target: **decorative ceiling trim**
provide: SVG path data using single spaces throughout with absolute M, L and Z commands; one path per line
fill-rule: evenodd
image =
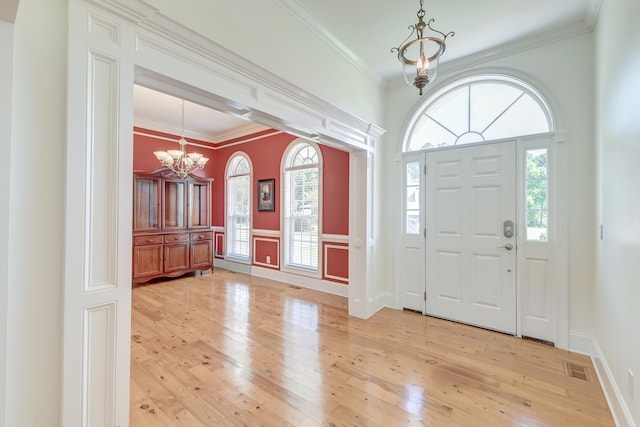
M 209 133 L 195 131 L 187 129 L 184 130 L 184 137 L 189 138 L 196 139 L 209 142 L 215 144 L 230 140 L 264 130 L 264 126 L 248 121 L 240 127 L 235 127 L 232 129 L 214 133 L 208 132 Z M 147 129 L 154 129 L 161 132 L 178 135 L 182 132 L 179 127 L 167 125 L 167 123 L 159 120 L 135 118 L 134 126 Z
M 166 75 L 137 66 L 135 83 L 179 97 L 201 105 L 295 135 L 348 150 L 372 150 L 375 141 L 385 132 L 383 128 L 353 115 L 314 95 L 233 52 L 154 9 L 142 0 L 87 0 L 95 6 L 134 22 L 136 26 L 136 55 L 166 65 L 178 61 L 207 73 L 210 77 L 207 90 L 192 86 L 171 77 L 171 66 L 165 71 Z
M 379 85 L 383 85 L 384 81 L 382 77 L 372 72 L 370 67 L 355 53 L 345 45 L 338 39 L 311 14 L 295 0 L 272 0 L 289 13 L 326 44 L 337 52 L 364 74 L 370 78 Z

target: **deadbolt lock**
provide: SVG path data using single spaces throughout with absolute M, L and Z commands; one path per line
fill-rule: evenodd
M 509 238 L 513 237 L 514 233 L 514 225 L 513 221 L 509 220 L 505 220 L 503 224 L 503 232 L 505 237 Z

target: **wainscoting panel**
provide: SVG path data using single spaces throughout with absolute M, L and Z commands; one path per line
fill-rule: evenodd
M 83 360 L 87 374 L 83 379 L 83 426 L 114 425 L 115 413 L 114 403 L 115 399 L 115 385 L 113 380 L 115 376 L 116 322 L 115 302 L 85 309 L 84 317 L 84 339 Z
M 253 264 L 263 267 L 278 269 L 280 268 L 280 242 L 279 238 L 267 237 L 258 237 L 254 236 L 253 241 L 253 258 L 254 256 Z
M 344 244 L 328 243 L 324 242 L 324 254 L 323 258 L 324 262 L 324 266 L 323 277 L 326 279 L 348 284 L 349 278 L 349 250 L 348 245 Z
M 91 86 L 87 125 L 88 135 L 86 156 L 89 167 L 93 174 L 88 184 L 88 204 L 86 214 L 88 228 L 86 238 L 89 249 L 89 280 L 85 281 L 85 293 L 114 287 L 117 275 L 116 251 L 117 221 L 117 144 L 112 143 L 117 136 L 117 127 L 118 61 L 104 54 L 89 51 L 88 76 Z
M 214 231 L 214 257 L 220 259 L 224 259 L 224 248 L 225 236 L 224 232 L 218 231 Z

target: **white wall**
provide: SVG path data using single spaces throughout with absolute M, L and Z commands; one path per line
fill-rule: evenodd
M 594 289 L 595 314 L 594 319 L 595 336 L 621 396 L 637 424 L 640 423 L 640 337 L 637 330 L 640 325 L 640 73 L 640 29 L 636 18 L 640 16 L 640 3 L 636 0 L 603 1 L 596 37 L 596 96 L 597 150 L 599 154 L 598 215 L 597 221 L 604 226 L 604 239 L 597 243 L 597 277 Z M 628 368 L 635 374 L 635 399 L 628 393 L 627 386 Z
M 50 426 L 58 424 L 60 413 L 59 405 L 62 338 L 62 300 L 63 230 L 66 86 L 66 0 L 21 0 L 14 30 L 14 51 L 11 159 L 9 251 L 8 260 L 8 314 L 6 426 Z
M 592 299 L 594 236 L 594 181 L 592 89 L 593 76 L 591 64 L 593 60 L 592 34 L 585 34 L 469 67 L 459 64 L 450 64 L 448 72 L 443 63 L 433 87 L 429 87 L 429 91 L 433 91 L 457 78 L 482 71 L 498 71 L 510 73 L 527 81 L 540 90 L 550 103 L 559 122 L 558 129 L 568 133 L 568 156 L 569 198 L 568 202 L 569 218 L 569 331 L 571 335 L 588 336 L 592 334 Z M 421 98 L 415 89 L 407 86 L 390 88 L 387 94 L 387 107 L 385 144 L 385 174 L 389 182 L 395 183 L 386 187 L 386 195 L 394 200 L 394 190 L 399 188 L 398 177 L 394 172 L 393 155 L 399 152 L 399 146 L 407 119 L 427 96 L 428 92 Z M 464 72 L 454 71 L 463 67 Z
M 8 305 L 7 320 L 7 371 L 6 426 L 47 426 L 60 424 L 61 367 L 64 278 L 65 163 L 66 136 L 67 20 L 68 0 L 21 0 L 14 30 L 13 83 L 8 87 L 13 90 L 11 155 L 12 165 L 8 195 L 9 232 L 7 250 Z M 190 28 L 199 29 L 213 40 L 239 52 L 252 61 L 351 113 L 377 124 L 382 118 L 382 92 L 379 87 L 318 39 L 306 33 L 304 27 L 278 6 L 267 2 L 193 1 L 189 4 L 168 1 L 161 9 Z M 254 41 L 246 42 L 247 24 L 256 24 Z M 273 10 L 260 10 L 261 17 L 244 12 L 271 4 Z M 265 43 L 265 33 L 271 41 Z
M 9 227 L 9 209 L 10 169 L 6 167 L 0 170 L 0 427 L 5 426 L 6 394 L 7 316 L 8 280 L 8 259 L 9 247 L 8 243 Z M 11 149 L 11 117 L 13 58 L 13 25 L 0 20 L 0 54 L 2 59 L 0 63 L 0 152 L 10 155 Z
M 146 0 L 149 4 L 173 19 L 265 69 L 322 99 L 357 116 L 377 124 L 382 122 L 382 91 L 367 73 L 360 72 L 348 61 L 329 46 L 275 1 L 237 0 Z

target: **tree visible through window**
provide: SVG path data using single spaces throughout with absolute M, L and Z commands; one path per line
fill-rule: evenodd
M 227 242 L 226 249 L 227 256 L 249 260 L 250 254 L 251 206 L 251 169 L 248 158 L 243 154 L 235 154 L 229 161 L 227 168 L 227 181 L 226 190 L 227 194 L 226 213 L 226 238 Z
M 547 234 L 548 206 L 548 182 L 547 149 L 539 149 L 537 150 L 528 150 L 526 153 L 527 172 L 526 170 L 526 214 L 527 228 L 526 239 L 531 240 L 547 241 Z
M 285 264 L 289 266 L 314 270 L 318 270 L 319 258 L 319 225 L 320 167 L 319 151 L 312 145 L 306 142 L 297 141 L 289 149 L 284 161 L 284 178 L 283 182 L 284 192 L 283 200 L 284 204 L 283 212 L 284 234 Z

